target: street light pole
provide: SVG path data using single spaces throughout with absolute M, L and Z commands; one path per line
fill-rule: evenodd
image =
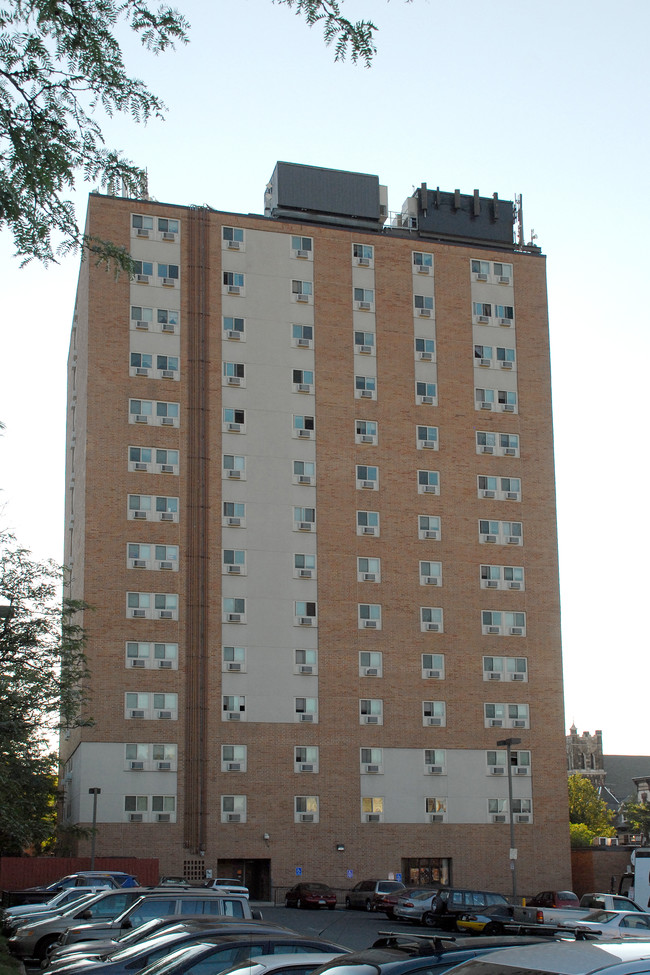
M 517 745 L 521 743 L 521 738 L 511 737 L 497 741 L 497 747 L 506 747 L 507 776 L 508 780 L 508 800 L 510 835 L 510 849 L 509 853 L 510 867 L 512 875 L 512 888 L 513 904 L 516 900 L 517 892 L 516 864 L 517 860 L 517 850 L 515 844 L 513 810 L 512 773 L 511 758 L 511 749 L 513 745 Z
M 93 810 L 92 827 L 91 850 L 91 864 L 90 869 L 94 871 L 95 863 L 96 831 L 97 811 L 97 797 L 101 792 L 101 788 L 94 787 L 89 789 L 89 794 L 93 794 Z

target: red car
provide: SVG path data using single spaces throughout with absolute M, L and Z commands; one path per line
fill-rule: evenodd
M 330 910 L 334 910 L 337 902 L 337 896 L 334 890 L 324 883 L 306 882 L 297 884 L 285 894 L 285 907 L 312 908 L 326 907 Z
M 543 891 L 526 901 L 528 906 L 544 908 L 577 908 L 581 905 L 576 894 L 571 891 Z

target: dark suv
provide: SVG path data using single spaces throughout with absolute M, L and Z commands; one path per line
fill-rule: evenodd
M 490 906 L 507 906 L 508 902 L 504 896 L 499 893 L 469 889 L 447 888 L 442 888 L 437 893 L 431 904 L 429 911 L 422 917 L 422 923 L 431 926 L 438 926 L 446 930 L 456 930 L 456 918 L 467 912 Z

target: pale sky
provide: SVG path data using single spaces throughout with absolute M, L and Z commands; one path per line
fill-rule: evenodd
M 643 483 L 650 475 L 642 433 L 648 386 L 641 376 L 650 353 L 648 305 L 641 291 L 646 263 L 642 236 L 650 225 L 648 101 L 650 10 L 647 0 L 544 0 L 506 0 L 491 4 L 474 0 L 344 0 L 347 17 L 371 16 L 377 24 L 379 52 L 372 68 L 335 63 L 317 28 L 310 31 L 291 11 L 265 0 L 178 0 L 192 25 L 191 44 L 155 59 L 124 33 L 129 70 L 163 98 L 168 107 L 167 122 L 140 127 L 128 119 L 110 119 L 105 128 L 108 142 L 148 169 L 151 196 L 162 201 L 242 212 L 263 213 L 263 190 L 277 159 L 376 174 L 388 186 L 390 210 L 397 210 L 419 183 L 510 199 L 521 191 L 527 241 L 532 231 L 548 259 L 567 728 L 574 720 L 580 731 L 602 729 L 606 754 L 650 754 L 645 693 L 648 635 L 639 610 L 646 594 L 641 550 L 645 533 Z M 0 524 L 13 530 L 36 555 L 62 561 L 66 360 L 78 268 L 76 257 L 46 270 L 34 263 L 20 271 L 8 234 L 0 235 L 0 267 L 5 311 L 0 416 L 7 428 L 0 442 Z M 81 184 L 76 200 L 82 221 L 90 186 Z M 613 460 L 624 468 L 614 489 Z

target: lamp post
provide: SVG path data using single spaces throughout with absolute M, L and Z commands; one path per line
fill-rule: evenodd
M 512 776 L 511 755 L 511 749 L 513 745 L 517 745 L 521 743 L 521 738 L 511 737 L 497 741 L 497 746 L 506 748 L 507 775 L 508 781 L 508 800 L 510 835 L 510 849 L 509 853 L 510 867 L 512 875 L 512 890 L 513 902 L 515 901 L 517 894 L 516 863 L 517 859 L 517 851 L 515 847 L 513 811 Z
M 89 794 L 93 795 L 93 809 L 92 828 L 91 851 L 91 865 L 90 869 L 94 871 L 95 863 L 96 829 L 97 813 L 97 797 L 101 792 L 101 788 L 95 787 L 89 789 Z

